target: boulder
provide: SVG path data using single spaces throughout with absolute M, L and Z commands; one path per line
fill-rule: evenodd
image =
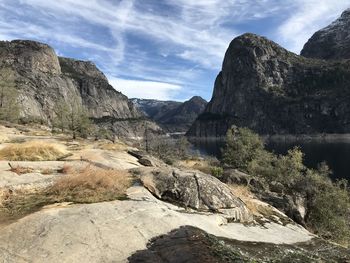
M 246 221 L 250 219 L 250 213 L 242 200 L 234 195 L 229 187 L 214 177 L 197 171 L 186 171 L 178 169 L 165 167 L 166 168 L 149 168 L 140 169 L 140 178 L 144 186 L 154 195 L 159 199 L 175 203 L 179 205 L 201 211 L 205 211 L 218 212 L 227 215 L 227 218 L 234 221 Z
M 144 166 L 149 167 L 160 167 L 165 165 L 162 161 L 154 157 L 149 155 L 145 152 L 138 150 L 129 150 L 128 153 L 129 154 L 134 157 L 137 158 L 139 163 Z

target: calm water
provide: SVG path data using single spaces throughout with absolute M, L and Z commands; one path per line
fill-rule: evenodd
M 345 178 L 350 180 L 350 142 L 287 142 L 269 142 L 266 146 L 267 149 L 278 154 L 286 154 L 287 151 L 295 146 L 300 146 L 305 155 L 304 159 L 304 163 L 307 167 L 316 168 L 318 163 L 319 163 L 325 160 L 332 170 L 334 179 L 341 178 Z M 220 150 L 223 147 L 224 143 L 219 141 L 194 142 L 195 147 L 203 154 L 213 155 L 219 157 L 221 153 Z

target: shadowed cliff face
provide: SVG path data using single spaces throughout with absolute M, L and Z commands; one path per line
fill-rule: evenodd
M 316 32 L 308 41 L 301 52 L 301 55 L 312 58 L 327 59 L 350 59 L 350 9 L 348 9 L 342 13 L 341 17 L 328 26 Z
M 288 51 L 268 39 L 252 34 L 244 34 L 231 42 L 225 56 L 222 69 L 215 82 L 213 96 L 205 110 L 198 118 L 189 131 L 187 135 L 201 137 L 224 136 L 228 128 L 234 124 L 238 126 L 247 127 L 261 134 L 340 133 L 350 132 L 350 106 L 348 102 L 350 98 L 350 61 L 329 61 L 304 58 Z
M 74 98 L 74 103 L 82 104 L 88 111 L 91 118 L 98 121 L 99 124 L 106 125 L 118 134 L 122 136 L 138 136 L 143 134 L 144 127 L 143 114 L 138 111 L 126 96 L 115 90 L 109 83 L 105 76 L 93 63 L 66 58 L 58 57 L 52 48 L 45 44 L 32 41 L 17 40 L 9 42 L 4 41 L 0 42 L 0 70 L 9 69 L 13 72 L 15 84 L 19 92 L 19 98 L 21 106 L 21 116 L 31 119 L 39 119 L 44 121 L 50 123 L 54 115 L 54 108 L 56 103 L 63 100 L 69 102 Z M 122 121 L 119 126 L 117 121 Z M 0 78 L 5 77 L 0 74 Z M 155 124 L 155 129 L 159 129 Z

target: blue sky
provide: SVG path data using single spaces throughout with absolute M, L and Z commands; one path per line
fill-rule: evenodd
M 65 56 L 83 60 L 91 60 L 105 73 L 114 87 L 130 97 L 151 98 L 166 100 L 185 100 L 195 95 L 199 95 L 209 100 L 212 93 L 214 80 L 220 70 L 225 51 L 232 39 L 246 31 L 266 36 L 293 52 L 299 53 L 303 45 L 315 31 L 327 25 L 339 16 L 343 10 L 350 7 L 350 0 L 59 0 L 0 0 L 0 40 L 29 39 L 44 42 L 52 46 L 60 56 Z

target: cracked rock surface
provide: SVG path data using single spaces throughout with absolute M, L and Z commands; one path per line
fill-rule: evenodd
M 172 202 L 178 204 L 183 207 L 188 207 L 200 211 L 205 211 L 220 212 L 226 214 L 229 219 L 236 221 L 248 221 L 251 215 L 242 200 L 234 195 L 229 187 L 214 177 L 198 171 L 190 171 L 164 167 L 162 168 L 144 168 L 140 169 L 141 173 L 140 177 L 143 184 L 149 191 L 159 199 Z

